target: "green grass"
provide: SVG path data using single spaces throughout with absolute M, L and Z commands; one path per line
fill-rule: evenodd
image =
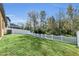
M 3 37 L 1 41 L 0 39 L 0 55 L 4 56 L 3 55 L 19 56 L 54 56 L 52 55 L 59 56 L 70 56 L 68 55 L 72 56 L 76 56 L 79 55 L 79 48 L 76 48 L 76 45 L 72 45 L 61 42 L 50 40 L 42 39 L 34 37 L 30 35 L 7 35 Z

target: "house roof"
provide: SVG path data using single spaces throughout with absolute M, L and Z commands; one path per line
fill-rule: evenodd
M 6 22 L 8 21 L 6 21 L 5 12 L 3 6 L 2 2 L 1 4 L 0 2 L 0 10 L 4 19 L 5 23 L 5 27 L 6 26 Z
M 10 23 L 10 28 L 22 29 L 20 28 L 22 27 L 13 23 Z
M 7 15 L 6 17 L 7 21 L 11 22 L 11 20 Z

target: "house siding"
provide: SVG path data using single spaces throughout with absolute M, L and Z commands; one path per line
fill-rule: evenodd
M 3 13 L 0 7 L 0 37 L 4 35 L 5 33 L 5 24 L 4 17 L 6 16 L 3 16 Z M 0 4 L 0 6 L 1 6 L 1 5 Z

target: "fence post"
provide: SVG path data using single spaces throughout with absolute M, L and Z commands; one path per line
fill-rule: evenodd
M 41 33 L 41 37 L 42 39 L 42 35 Z
M 52 35 L 52 40 L 54 40 L 53 37 L 55 35 Z
M 63 36 L 61 34 L 61 41 L 63 41 Z
M 79 47 L 79 32 L 78 30 L 76 36 L 77 34 L 77 47 Z
M 39 34 L 40 39 L 41 38 L 41 34 Z
M 45 38 L 47 39 L 47 34 L 45 34 Z

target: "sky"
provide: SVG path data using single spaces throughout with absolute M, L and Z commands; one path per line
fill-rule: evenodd
M 56 17 L 57 14 L 60 8 L 60 10 L 63 9 L 61 10 L 66 11 L 67 6 L 68 8 L 69 3 L 65 3 L 67 4 L 63 3 L 63 5 L 61 2 L 60 4 L 56 3 L 4 3 L 3 6 L 4 4 L 4 8 L 6 16 L 8 16 L 11 20 L 12 23 L 17 23 L 15 24 L 20 23 L 22 23 L 20 22 L 25 23 L 28 19 L 27 13 L 32 10 L 37 11 L 35 12 L 40 12 L 41 10 L 45 10 L 47 15 L 48 16 L 52 16 Z M 72 4 L 73 7 L 77 7 L 78 9 L 79 5 L 79 4 L 75 3 L 77 4 Z

